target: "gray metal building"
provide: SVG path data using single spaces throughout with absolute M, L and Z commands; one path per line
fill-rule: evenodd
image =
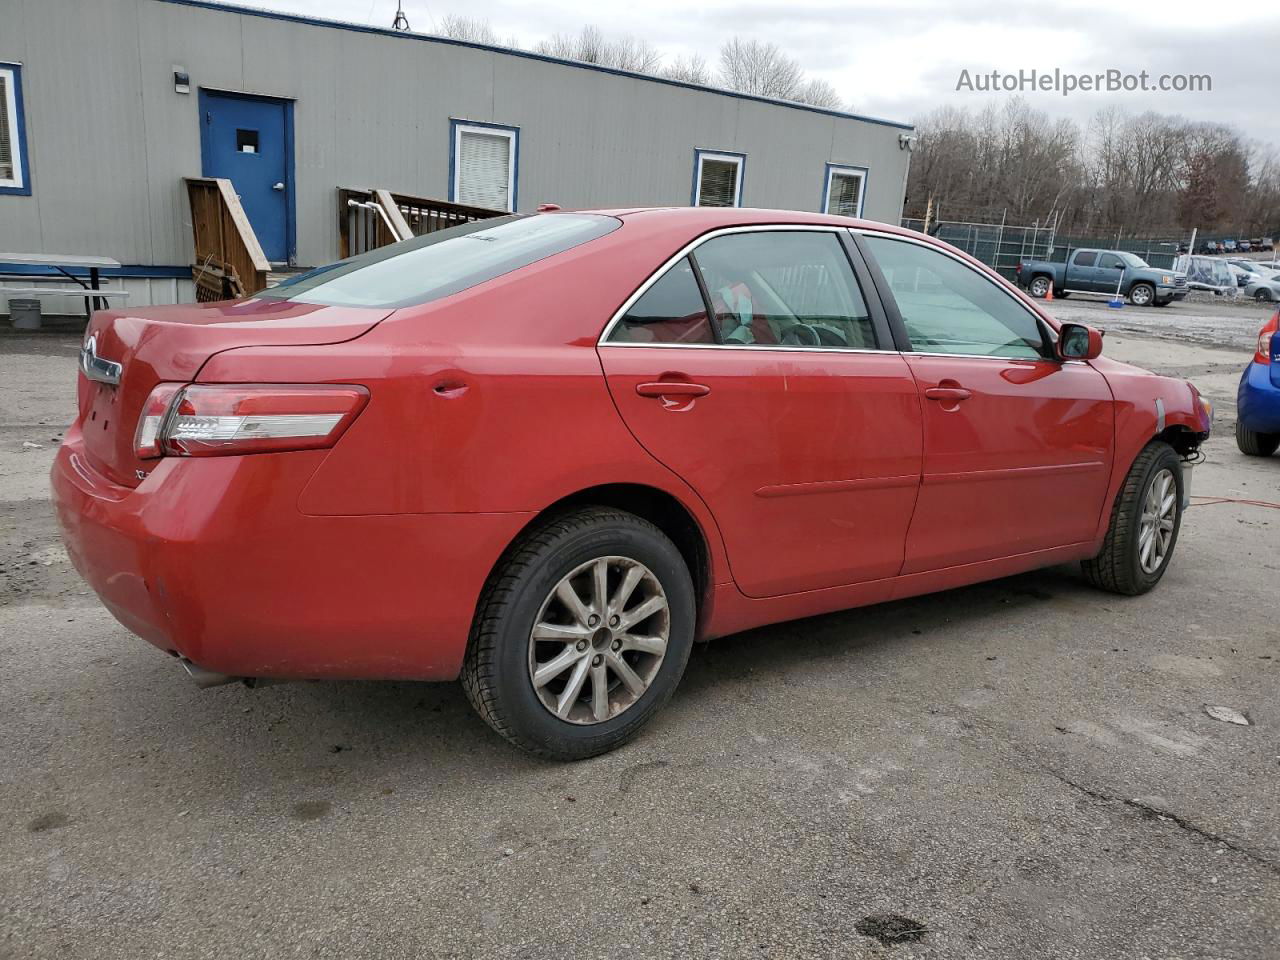
M 81 253 L 114 257 L 134 304 L 191 299 L 192 227 L 184 177 L 231 177 L 270 260 L 313 266 L 339 257 L 338 187 L 379 188 L 491 208 L 530 210 L 545 201 L 568 207 L 717 204 L 843 212 L 896 223 L 901 214 L 911 126 L 722 91 L 511 50 L 192 0 L 0 0 L 0 251 Z

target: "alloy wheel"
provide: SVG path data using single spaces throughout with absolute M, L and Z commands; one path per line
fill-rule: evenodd
M 1165 468 L 1156 473 L 1152 478 L 1145 497 L 1139 523 L 1138 549 L 1140 565 L 1145 573 L 1151 574 L 1159 570 L 1168 555 L 1173 537 L 1177 508 L 1177 488 L 1171 469 Z
M 666 653 L 671 627 L 670 608 L 662 584 L 646 565 L 627 557 L 610 556 L 593 559 L 576 567 L 559 581 L 544 600 L 530 634 L 528 659 L 530 680 L 543 707 L 562 720 L 577 724 L 597 724 L 618 716 L 639 701 L 657 675 Z

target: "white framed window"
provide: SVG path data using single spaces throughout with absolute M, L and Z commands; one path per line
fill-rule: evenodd
M 0 62 L 0 194 L 30 194 L 21 88 L 21 70 L 20 65 Z
M 452 137 L 450 199 L 457 203 L 489 209 L 511 212 L 516 209 L 517 193 L 519 128 L 452 119 Z
M 862 217 L 862 212 L 867 172 L 866 168 L 827 163 L 823 195 L 822 213 L 853 217 Z
M 710 151 L 696 149 L 691 205 L 707 207 L 741 207 L 742 190 L 746 155 L 734 153 Z

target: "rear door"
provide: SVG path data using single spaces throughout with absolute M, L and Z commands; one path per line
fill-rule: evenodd
M 1069 289 L 1092 291 L 1098 289 L 1097 274 L 1097 251 L 1082 250 L 1074 253 L 1067 269 L 1067 278 L 1064 285 Z
M 891 344 L 883 313 L 862 294 L 870 282 L 843 229 L 734 228 L 705 238 L 657 273 L 625 306 L 602 338 L 599 351 L 611 393 L 628 427 L 650 453 L 689 483 L 708 505 L 721 531 L 736 584 L 748 596 L 765 597 L 894 576 L 899 572 L 919 480 L 922 446 L 920 403 L 909 367 Z
M 904 574 L 1005 557 L 1092 540 L 1104 505 L 1111 465 L 1114 423 L 1113 399 L 1104 377 L 1085 362 L 1054 360 L 1044 326 L 1011 292 L 955 255 L 906 238 L 867 234 L 862 237 L 890 311 L 890 318 L 911 349 L 904 354 L 922 393 L 924 434 L 923 483 L 907 540 Z

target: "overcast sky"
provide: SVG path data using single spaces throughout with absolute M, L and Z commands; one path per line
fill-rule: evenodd
M 734 34 L 774 41 L 815 75 L 831 82 L 859 113 L 910 122 L 939 104 L 982 106 L 984 94 L 956 90 L 961 71 L 979 72 L 1059 69 L 1083 74 L 1115 69 L 1134 74 L 1209 74 L 1213 80 L 1211 93 L 1023 93 L 1030 103 L 1055 115 L 1084 120 L 1101 105 L 1116 104 L 1135 113 L 1148 109 L 1235 124 L 1251 138 L 1280 145 L 1280 3 L 1093 0 L 1055 6 L 1042 0 L 1002 3 L 991 0 L 897 0 L 811 0 L 760 2 L 665 0 L 625 3 L 488 0 L 404 0 L 405 11 L 415 32 L 428 32 L 448 13 L 488 19 L 499 35 L 527 47 L 557 32 L 572 32 L 590 22 L 613 34 L 631 34 L 648 40 L 669 57 L 699 53 L 714 68 L 720 43 Z M 255 5 L 379 26 L 390 26 L 397 0 L 246 0 Z M 995 94 L 1001 102 L 1014 94 Z

